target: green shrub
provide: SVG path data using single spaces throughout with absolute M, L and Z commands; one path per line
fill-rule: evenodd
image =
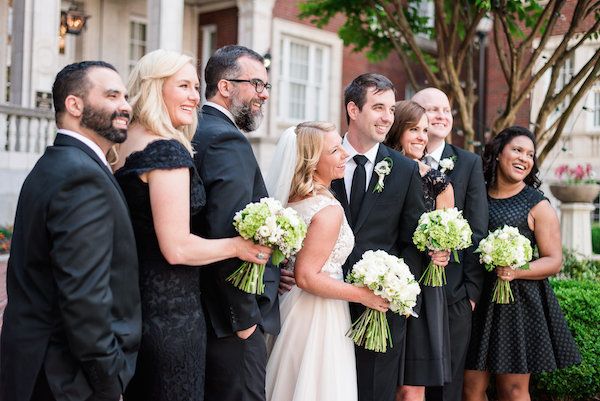
M 534 375 L 532 381 L 532 399 L 575 401 L 598 399 L 600 395 L 600 282 L 552 279 L 551 284 L 555 292 L 582 356 L 582 364 L 553 372 Z
M 596 254 L 600 254 L 600 224 L 594 224 L 592 227 L 592 243 L 593 253 Z
M 583 256 L 579 255 L 574 251 L 563 248 L 563 268 L 557 277 L 576 280 L 589 280 L 600 281 L 600 262 L 592 260 L 586 259 Z
M 4 254 L 9 253 L 10 249 L 10 244 L 11 242 L 13 229 L 9 225 L 8 227 L 4 226 L 0 226 L 0 254 Z

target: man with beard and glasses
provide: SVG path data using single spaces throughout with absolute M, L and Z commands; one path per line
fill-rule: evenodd
M 0 399 L 6 401 L 87 400 L 118 401 L 134 371 L 141 332 L 141 315 L 135 240 L 125 200 L 109 168 L 105 155 L 112 145 L 126 140 L 131 108 L 126 99 L 126 88 L 113 66 L 102 61 L 85 61 L 69 65 L 59 72 L 53 86 L 53 98 L 58 132 L 53 146 L 48 147 L 23 184 L 18 204 L 7 274 L 8 305 L 5 310 L 0 346 Z
M 192 226 L 194 233 L 207 238 L 227 238 L 237 235 L 232 223 L 234 214 L 248 204 L 267 196 L 265 184 L 248 139 L 241 133 L 255 130 L 259 126 L 263 115 L 262 106 L 269 97 L 268 75 L 260 55 L 244 46 L 227 46 L 217 50 L 205 66 L 206 102 L 201 111 L 197 129 L 192 142 L 196 151 L 195 164 L 206 189 L 206 205 L 202 212 L 194 216 Z M 278 268 L 267 263 L 264 275 L 265 292 L 260 295 L 244 293 L 225 279 L 243 263 L 238 259 L 228 259 L 201 270 L 200 284 L 207 323 L 207 341 L 205 395 L 206 400 L 260 401 L 265 399 L 266 350 L 264 333 L 278 334 L 279 329 L 279 312 L 277 296 L 280 274 Z

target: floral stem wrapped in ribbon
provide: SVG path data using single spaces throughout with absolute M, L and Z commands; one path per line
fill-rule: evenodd
M 271 260 L 274 265 L 279 265 L 284 259 L 296 254 L 300 250 L 307 231 L 306 225 L 293 208 L 284 208 L 279 201 L 271 198 L 263 198 L 258 202 L 250 203 L 242 210 L 237 212 L 234 217 L 234 226 L 241 236 L 246 239 L 250 239 L 257 243 L 274 249 Z M 248 262 L 244 262 L 237 270 L 227 277 L 227 281 L 243 291 L 253 294 L 262 294 L 264 290 L 263 278 L 265 265 Z
M 409 268 L 402 259 L 390 255 L 382 250 L 365 252 L 360 261 L 355 264 L 347 278 L 348 282 L 359 287 L 368 287 L 377 295 L 389 301 L 392 312 L 407 316 L 416 316 L 413 311 L 420 288 Z M 368 308 L 351 326 L 347 334 L 356 344 L 376 352 L 386 352 L 388 343 L 392 347 L 391 335 L 385 313 Z
M 527 238 L 520 234 L 517 228 L 505 225 L 505 226 L 496 230 L 480 241 L 478 248 L 475 252 L 480 253 L 480 262 L 485 265 L 486 270 L 492 271 L 497 267 L 509 267 L 514 270 L 518 269 L 523 270 L 529 270 L 529 262 L 532 258 L 532 248 L 530 242 Z M 492 297 L 492 301 L 499 304 L 508 304 L 514 301 L 509 281 L 497 278 Z
M 442 251 L 447 250 L 452 251 L 456 262 L 459 262 L 457 251 L 469 247 L 472 243 L 472 231 L 466 219 L 462 216 L 462 212 L 455 208 L 445 209 L 436 210 L 422 214 L 419 220 L 417 228 L 413 236 L 413 242 L 421 252 L 427 249 L 433 251 Z M 446 280 L 445 267 L 440 267 L 431 261 L 418 282 L 427 286 L 438 287 L 446 284 Z

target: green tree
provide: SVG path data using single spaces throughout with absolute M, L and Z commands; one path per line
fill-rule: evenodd
M 535 86 L 543 79 L 547 82 L 545 96 L 533 125 L 538 142 L 540 162 L 544 159 L 557 142 L 577 104 L 600 78 L 600 52 L 594 52 L 579 71 L 572 74 L 565 67 L 572 59 L 574 52 L 590 39 L 597 38 L 600 30 L 600 0 L 550 0 L 545 2 L 533 0 L 308 0 L 300 3 L 300 15 L 320 27 L 324 26 L 337 14 L 342 14 L 347 18 L 338 32 L 345 44 L 353 46 L 355 51 L 364 51 L 373 62 L 384 59 L 394 51 L 403 63 L 410 83 L 416 90 L 423 86 L 417 79 L 414 71 L 422 70 L 428 85 L 438 87 L 447 93 L 461 120 L 467 148 L 472 150 L 475 138 L 474 111 L 478 99 L 475 78 L 474 52 L 479 47 L 477 31 L 485 17 L 493 22 L 494 46 L 507 87 L 507 97 L 503 108 L 490 126 L 493 135 L 514 123 L 518 111 L 529 97 Z M 558 23 L 567 21 L 568 28 L 557 43 L 550 47 Z M 432 22 L 422 11 L 425 4 L 433 4 L 434 16 Z M 567 17 L 566 6 L 574 6 L 574 12 Z

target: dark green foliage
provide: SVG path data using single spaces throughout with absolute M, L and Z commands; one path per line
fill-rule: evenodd
M 592 227 L 592 243 L 593 253 L 596 254 L 600 254 L 600 224 L 594 224 Z
M 532 400 L 567 401 L 581 401 L 598 399 L 600 395 L 600 282 L 552 279 L 551 283 L 582 356 L 582 364 L 553 372 L 534 375 L 531 382 Z

